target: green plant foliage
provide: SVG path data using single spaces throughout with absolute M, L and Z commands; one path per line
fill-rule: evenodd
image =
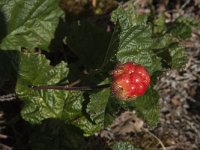
M 111 20 L 115 23 L 117 23 L 118 22 L 122 30 L 128 29 L 129 28 L 133 26 L 142 25 L 147 25 L 147 16 L 138 14 L 135 11 L 135 9 L 132 3 L 130 1 L 129 4 L 127 8 L 125 10 L 123 7 L 119 6 L 119 8 L 113 11 L 112 14 Z
M 88 105 L 87 111 L 90 115 L 91 119 L 99 126 L 99 130 L 100 129 L 104 128 L 105 123 L 104 123 L 105 121 L 105 117 L 106 109 L 110 95 L 110 91 L 109 89 L 105 89 L 101 91 L 91 95 L 90 98 L 90 103 Z
M 166 28 L 166 23 L 165 22 L 166 18 L 165 18 L 164 14 L 158 14 L 160 15 L 156 17 L 153 21 L 153 33 L 158 34 L 165 32 Z
M 179 69 L 185 64 L 186 60 L 185 49 L 178 44 L 178 42 L 190 36 L 194 23 L 187 19 L 179 18 L 172 23 L 166 25 L 164 15 L 156 17 L 137 14 L 131 1 L 126 8 L 121 6 L 112 12 L 111 16 L 111 20 L 115 25 L 113 33 L 109 33 L 104 29 L 98 27 L 91 22 L 90 18 L 77 20 L 61 19 L 58 26 L 59 18 L 63 16 L 63 13 L 58 6 L 58 0 L 35 0 L 31 1 L 19 0 L 0 0 L 0 56 L 0 88 L 7 81 L 12 79 L 17 80 L 16 87 L 16 93 L 18 98 L 23 101 L 23 107 L 21 113 L 22 118 L 34 125 L 36 132 L 32 135 L 31 144 L 33 149 L 80 149 L 85 142 L 82 135 L 89 136 L 111 124 L 116 117 L 121 111 L 129 109 L 136 110 L 138 116 L 144 119 L 147 124 L 151 127 L 155 127 L 159 119 L 160 109 L 158 101 L 159 97 L 157 93 L 153 88 L 157 78 L 164 71 L 168 69 Z M 97 86 L 101 84 L 109 84 L 110 80 L 109 73 L 117 63 L 125 63 L 130 61 L 142 65 L 147 69 L 151 76 L 151 84 L 145 94 L 130 102 L 124 102 L 115 98 L 109 88 L 95 90 L 83 92 L 83 91 L 39 90 L 33 90 L 31 86 L 67 84 L 70 81 L 74 81 L 80 79 L 77 86 Z M 43 54 L 32 52 L 33 48 L 37 48 L 48 51 L 42 51 L 49 59 L 52 54 L 47 50 L 49 46 L 56 52 L 61 46 L 63 50 L 72 50 L 64 53 L 70 56 L 66 58 L 70 65 L 70 69 L 68 69 L 67 63 L 63 61 L 54 66 L 50 66 L 50 61 Z M 131 150 L 135 149 L 131 144 L 123 142 L 119 142 L 112 146 L 114 150 Z M 75 62 L 71 61 L 71 52 L 75 58 Z M 56 33 L 54 38 L 55 29 Z
M 97 126 L 90 121 L 82 112 L 82 104 L 84 100 L 83 93 L 78 91 L 73 92 L 56 90 L 34 90 L 29 86 L 34 85 L 54 85 L 59 83 L 60 81 L 65 79 L 68 73 L 68 69 L 67 68 L 66 63 L 62 62 L 55 67 L 49 66 L 49 60 L 46 59 L 44 55 L 39 55 L 36 53 L 21 53 L 18 75 L 18 79 L 16 88 L 16 92 L 19 98 L 24 101 L 24 106 L 21 112 L 22 117 L 29 122 L 34 124 L 41 123 L 43 120 L 51 118 L 59 119 L 63 120 L 68 123 L 75 125 L 84 130 L 85 135 L 90 135 L 97 131 Z M 31 63 L 35 62 L 34 65 Z
M 58 83 L 63 79 L 65 78 L 68 72 L 68 70 L 65 63 L 63 62 L 54 67 L 50 66 L 49 64 L 50 62 L 46 59 L 44 55 L 39 55 L 36 53 L 21 53 L 19 66 L 17 86 L 16 87 L 16 92 L 19 98 L 25 102 L 25 105 L 22 110 L 22 117 L 28 121 L 34 123 L 38 123 L 47 118 L 61 118 L 62 116 L 63 111 L 63 107 L 65 104 L 65 100 L 69 97 L 69 93 L 67 92 L 55 90 L 44 90 L 36 91 L 29 87 L 32 85 L 53 85 Z
M 139 31 L 142 29 L 148 30 L 151 32 L 147 26 L 147 28 L 143 27 L 146 26 L 147 17 L 143 15 L 138 15 L 135 11 L 134 7 L 133 6 L 131 2 L 130 4 L 126 10 L 121 7 L 120 7 L 112 12 L 111 21 L 115 23 L 116 24 L 115 29 L 111 38 L 108 48 L 106 52 L 106 56 L 105 57 L 102 66 L 105 66 L 116 53 L 116 52 L 120 50 L 120 48 L 123 48 L 122 51 L 125 50 L 123 51 L 127 50 L 124 48 L 129 48 L 133 46 L 135 48 L 147 47 L 151 45 L 152 44 L 152 40 L 147 37 L 150 35 L 149 32 L 146 32 L 142 35 L 141 36 L 137 34 L 141 34 L 143 33 Z M 145 36 L 148 36 L 143 39 L 147 41 L 146 45 L 140 45 L 143 43 L 139 40 Z M 138 41 L 139 42 L 138 45 L 136 45 Z M 138 39 L 133 39 L 135 37 Z M 132 34 L 130 33 L 135 32 Z M 132 40 L 132 44 L 131 41 L 131 39 Z M 137 28 L 138 26 L 138 30 Z
M 47 120 L 43 121 L 41 125 L 37 125 L 34 129 L 34 131 L 31 137 L 30 141 L 31 147 L 34 150 L 79 150 L 85 145 L 85 141 L 83 136 L 83 132 L 78 128 L 68 124 L 63 123 L 63 121 L 54 119 L 50 119 L 52 120 Z
M 112 19 L 116 24 L 116 25 L 121 27 L 119 34 L 114 38 L 118 38 L 118 40 L 114 40 L 118 45 L 116 57 L 117 57 L 118 61 L 122 62 L 122 63 L 130 61 L 140 64 L 144 65 L 151 74 L 154 72 L 161 70 L 161 65 L 160 58 L 155 55 L 150 48 L 152 48 L 151 47 L 153 43 L 152 35 L 151 26 L 146 25 L 146 19 L 141 21 L 139 16 L 137 17 L 136 18 L 133 12 L 133 7 L 128 7 L 130 8 L 126 11 L 121 8 L 118 8 L 117 10 L 113 12 Z
M 185 62 L 186 55 L 185 54 L 185 50 L 176 44 L 171 35 L 166 33 L 164 35 L 165 29 L 164 19 L 162 15 L 156 20 L 154 21 L 154 25 L 150 25 L 145 18 L 140 15 L 136 15 L 136 14 L 132 5 L 130 5 L 126 10 L 120 7 L 112 13 L 112 20 L 116 25 L 116 32 L 113 32 L 115 36 L 111 38 L 112 45 L 115 45 L 113 51 L 116 51 L 116 57 L 118 61 L 123 63 L 131 61 L 145 66 L 153 78 L 156 78 L 158 72 L 162 71 L 166 68 L 181 68 Z M 155 91 L 154 91 L 151 86 L 144 96 L 138 97 L 133 104 L 139 115 L 145 119 L 148 124 L 152 127 L 156 125 L 159 118 L 159 108 L 158 101 L 159 97 Z
M 168 32 L 172 33 L 173 36 L 181 39 L 186 39 L 190 37 L 191 37 L 192 29 L 194 27 L 198 25 L 199 23 L 192 18 L 182 16 L 178 18 L 172 23 L 167 24 L 167 28 Z
M 48 61 L 43 55 L 39 55 L 35 53 L 22 53 L 19 68 L 19 75 L 17 85 L 17 94 L 25 103 L 22 113 L 23 118 L 33 123 L 39 123 L 43 120 L 49 118 L 59 118 L 82 129 L 87 136 L 93 134 L 112 122 L 115 116 L 116 111 L 120 108 L 128 108 L 135 109 L 140 116 L 147 122 L 149 126 L 153 127 L 157 124 L 159 117 L 159 108 L 158 101 L 159 97 L 151 86 L 143 96 L 137 98 L 134 102 L 122 104 L 114 104 L 112 98 L 110 95 L 110 90 L 106 89 L 91 94 L 89 103 L 83 107 L 83 103 L 86 101 L 83 95 L 83 92 L 75 92 L 52 90 L 45 90 L 35 91 L 28 87 L 28 85 L 47 85 L 58 84 L 59 82 L 67 77 L 68 70 L 63 62 L 54 67 L 50 66 Z M 116 25 L 115 30 L 109 43 L 108 44 L 109 35 L 88 22 L 72 23 L 68 26 L 66 42 L 74 53 L 78 56 L 83 64 L 90 67 L 95 67 L 103 65 L 110 65 L 110 60 L 116 52 L 116 59 L 120 62 L 124 63 L 130 61 L 144 65 L 152 76 L 152 79 L 156 79 L 158 72 L 162 72 L 166 68 L 178 68 L 183 65 L 185 56 L 184 49 L 175 44 L 170 34 L 160 34 L 159 36 L 152 32 L 152 26 L 147 23 L 147 18 L 136 14 L 132 5 L 130 5 L 126 10 L 120 7 L 112 13 L 112 19 Z M 36 61 L 35 65 L 30 64 Z M 103 37 L 104 43 L 101 42 Z M 162 64 L 166 62 L 166 66 Z
M 140 116 L 144 118 L 144 119 L 150 127 L 155 127 L 159 119 L 160 113 L 160 107 L 158 103 L 159 101 L 159 97 L 157 92 L 151 87 L 150 86 L 146 93 L 142 96 L 137 98 L 135 101 L 131 102 L 130 101 L 130 106 L 134 107 L 139 115 Z
M 171 45 L 173 46 L 169 47 L 169 52 L 172 59 L 171 62 L 171 67 L 174 69 L 178 69 L 182 67 L 184 66 L 182 65 L 185 65 L 186 60 L 186 56 L 185 49 L 183 47 L 176 45 Z
M 37 47 L 42 48 L 47 50 L 50 42 L 53 38 L 55 29 L 58 23 L 59 18 L 63 13 L 61 9 L 59 8 L 57 0 L 33 0 L 29 1 L 21 0 L 1 0 L 0 3 L 0 10 L 2 14 L 5 18 L 6 24 L 7 25 L 6 32 L 7 34 L 0 45 L 0 48 L 6 50 L 19 50 L 23 47 L 29 48 L 33 48 Z
M 115 143 L 112 147 L 113 150 L 140 150 L 140 149 L 132 147 L 134 146 L 132 145 L 128 142 L 124 142 L 120 141 L 120 142 Z

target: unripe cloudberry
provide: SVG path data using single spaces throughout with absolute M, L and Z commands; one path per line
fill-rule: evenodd
M 144 94 L 145 93 L 147 88 L 150 83 L 150 77 L 148 73 L 145 68 L 141 65 L 137 65 L 131 62 L 127 62 L 129 63 L 122 64 L 118 64 L 115 68 L 111 73 L 112 77 L 112 81 L 111 88 L 114 95 L 119 99 L 127 101 L 132 100 L 139 96 Z

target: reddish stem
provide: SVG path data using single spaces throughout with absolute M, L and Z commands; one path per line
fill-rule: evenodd
M 30 87 L 34 90 L 47 90 L 49 89 L 62 90 L 77 91 L 77 90 L 80 91 L 90 91 L 94 90 L 101 89 L 105 88 L 110 87 L 110 84 L 103 84 L 105 85 L 101 85 L 93 87 L 86 86 L 78 87 L 65 86 L 53 85 L 46 85 L 36 86 L 32 86 Z

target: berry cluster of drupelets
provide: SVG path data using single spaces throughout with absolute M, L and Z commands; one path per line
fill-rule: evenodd
M 148 73 L 145 68 L 141 65 L 137 65 L 131 62 L 127 62 L 129 63 L 122 64 L 118 64 L 115 69 L 111 72 L 112 78 L 112 82 L 111 87 L 112 91 L 117 98 L 124 100 L 130 100 L 134 99 L 139 96 L 144 94 L 146 92 L 147 88 L 150 83 L 150 77 Z

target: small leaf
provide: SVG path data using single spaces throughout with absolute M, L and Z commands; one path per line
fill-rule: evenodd
M 186 39 L 191 37 L 192 29 L 194 27 L 198 25 L 198 22 L 193 19 L 195 18 L 184 17 L 180 17 L 176 19 L 175 22 L 174 22 L 167 24 L 167 28 L 168 32 L 172 33 L 172 35 L 178 38 L 182 39 Z
M 83 132 L 78 128 L 69 124 L 66 124 L 62 121 L 61 120 L 51 119 L 52 120 L 47 120 L 43 121 L 41 125 L 39 125 L 35 126 L 33 133 L 31 136 L 30 141 L 31 148 L 34 150 L 64 150 L 68 149 L 72 150 L 80 150 L 81 147 L 85 146 L 85 140 L 83 136 Z
M 123 102 L 119 100 L 113 96 L 111 95 L 109 98 L 106 108 L 105 112 L 104 121 L 104 126 L 106 127 L 111 124 L 112 124 L 114 120 L 118 115 L 121 110 L 122 110 L 123 106 Z
M 135 63 L 143 65 L 148 71 L 151 75 L 155 72 L 160 71 L 162 70 L 161 65 L 161 59 L 155 55 L 152 51 L 153 50 L 143 50 L 139 51 L 129 51 L 119 52 L 117 55 L 118 58 L 120 62 L 125 63 L 131 61 L 131 62 L 135 62 Z
M 163 13 L 161 14 L 159 14 L 158 17 L 153 20 L 153 32 L 154 34 L 158 34 L 163 33 L 166 29 L 166 25 L 165 21 L 166 19 Z
M 166 46 L 167 47 L 160 48 L 162 49 L 155 49 L 153 50 L 158 57 L 162 58 L 162 67 L 166 68 L 167 70 L 168 68 L 175 69 L 179 69 L 183 67 L 186 63 L 186 55 L 185 48 L 182 47 L 177 44 L 179 43 L 175 43 L 171 42 L 171 44 Z M 159 46 L 159 43 L 157 46 L 159 47 L 160 46 L 162 47 L 162 39 Z M 163 43 L 164 45 L 168 43 Z
M 73 120 L 72 124 L 78 127 L 84 131 L 84 136 L 90 136 L 99 131 L 99 125 L 98 125 L 93 122 L 87 117 L 83 115 L 79 117 L 75 120 Z
M 153 38 L 153 43 L 151 48 L 155 50 L 160 49 L 167 49 L 173 42 L 174 44 L 173 37 L 169 34 L 163 34 L 165 35 L 160 35 Z
M 99 129 L 105 128 L 104 127 L 106 108 L 109 98 L 110 94 L 110 90 L 108 89 L 104 89 L 101 91 L 91 95 L 90 98 L 90 103 L 88 104 L 87 111 L 90 115 L 91 119 L 99 126 Z
M 169 48 L 169 52 L 172 59 L 171 63 L 171 67 L 174 69 L 179 69 L 183 67 L 186 63 L 186 55 L 185 48 L 182 47 L 178 45 L 173 45 Z
M 157 123 L 159 120 L 160 109 L 159 104 L 159 97 L 156 91 L 151 87 L 150 87 L 144 95 L 137 98 L 135 101 L 131 102 L 130 101 L 130 105 L 134 107 L 139 115 L 140 116 L 145 120 L 150 127 L 154 127 L 158 124 Z
M 140 150 L 140 149 L 132 147 L 134 146 L 132 145 L 128 142 L 123 142 L 121 141 L 116 143 L 112 146 L 112 150 Z
M 135 9 L 132 2 L 129 2 L 128 7 L 127 6 L 126 11 L 123 7 L 119 6 L 118 8 L 112 12 L 111 21 L 115 23 L 119 23 L 120 26 L 122 30 L 129 28 L 133 26 L 142 25 L 146 25 L 147 20 L 147 16 L 140 14 L 136 13 Z
M 59 19 L 59 18 L 63 13 L 61 9 L 59 8 L 57 0 L 37 0 L 31 1 L 17 0 L 19 1 L 11 0 L 1 0 L 0 5 L 0 9 L 6 19 L 5 19 L 7 26 L 7 36 L 5 37 L 0 45 L 0 48 L 6 50 L 20 50 L 21 48 L 22 47 L 30 48 L 40 47 L 38 48 L 48 49 L 51 39 L 53 39 L 55 29 L 58 23 Z

